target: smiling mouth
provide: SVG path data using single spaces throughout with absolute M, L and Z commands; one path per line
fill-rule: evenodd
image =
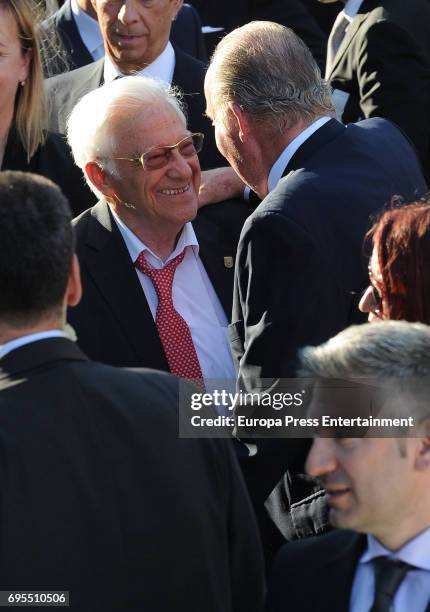
M 182 194 L 186 192 L 190 189 L 190 185 L 189 184 L 185 186 L 180 188 L 172 189 L 163 189 L 159 191 L 164 195 L 170 196 L 174 196 Z

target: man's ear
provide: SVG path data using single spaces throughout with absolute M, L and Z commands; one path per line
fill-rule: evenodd
M 422 471 L 430 469 L 430 420 L 427 420 L 420 424 L 420 428 L 422 428 L 423 432 L 422 436 L 418 439 L 418 449 L 415 464 L 415 469 Z
M 114 197 L 115 191 L 112 186 L 107 173 L 101 168 L 97 162 L 91 161 L 86 164 L 85 168 L 85 172 L 87 177 L 97 190 L 101 192 L 106 197 Z
M 78 259 L 76 254 L 73 254 L 69 274 L 69 276 L 66 294 L 66 302 L 68 306 L 73 306 L 77 305 L 80 301 L 82 296 L 82 287 L 80 273 L 80 268 Z
M 176 18 L 183 4 L 183 0 L 171 0 L 172 4 L 172 8 L 174 9 L 174 14 L 172 18 L 172 20 L 173 22 Z
M 236 127 L 238 128 L 239 139 L 244 142 L 248 139 L 250 131 L 250 123 L 249 119 L 247 115 L 237 103 L 233 102 L 229 102 L 228 107 L 236 123 Z

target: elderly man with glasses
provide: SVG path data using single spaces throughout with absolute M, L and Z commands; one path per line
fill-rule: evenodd
M 130 76 L 113 82 L 89 93 L 75 107 L 68 124 L 68 137 L 76 163 L 84 170 L 87 182 L 101 201 L 76 219 L 77 249 L 82 269 L 84 297 L 81 303 L 68 317 L 77 334 L 79 346 L 92 358 L 113 365 L 133 367 L 149 367 L 171 372 L 181 377 L 193 379 L 233 379 L 235 374 L 227 338 L 228 317 L 231 310 L 234 255 L 243 219 L 232 219 L 228 232 L 223 231 L 209 218 L 202 216 L 192 225 L 197 213 L 200 172 L 198 154 L 203 144 L 203 135 L 189 133 L 178 99 L 159 82 L 146 77 Z

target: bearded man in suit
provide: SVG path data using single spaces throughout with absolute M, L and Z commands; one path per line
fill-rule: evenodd
M 320 479 L 327 492 L 330 522 L 338 529 L 319 537 L 290 543 L 281 550 L 274 567 L 269 591 L 268 612 L 280 612 L 288 608 L 305 612 L 377 612 L 400 611 L 429 612 L 430 604 L 430 330 L 425 325 L 394 321 L 351 327 L 321 346 L 305 348 L 301 354 L 302 374 L 312 379 L 314 388 L 313 397 L 307 416 L 319 420 L 324 416 L 333 418 L 333 426 L 321 428 L 313 443 L 306 465 L 308 473 Z M 373 425 L 342 425 L 338 417 L 365 417 L 373 414 Z M 384 417 L 386 425 L 379 427 L 377 417 Z M 389 419 L 398 419 L 391 425 Z

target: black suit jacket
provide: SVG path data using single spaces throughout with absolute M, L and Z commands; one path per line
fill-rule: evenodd
M 236 0 L 232 2 L 228 0 L 218 0 L 212 3 L 205 0 L 191 0 L 191 4 L 196 7 L 204 25 L 223 27 L 224 31 L 218 33 L 206 35 L 208 51 L 210 55 L 215 43 L 226 33 L 253 20 L 265 20 L 277 22 L 291 28 L 308 45 L 320 67 L 323 68 L 325 64 L 326 46 L 327 37 L 305 5 L 299 0 Z
M 47 70 L 48 75 L 52 76 L 90 64 L 94 61 L 92 55 L 88 50 L 81 37 L 71 10 L 71 0 L 66 0 L 62 6 L 48 19 L 42 23 L 42 28 L 47 36 L 57 33 L 63 46 L 62 55 L 64 59 L 51 58 L 48 63 Z M 197 11 L 190 5 L 184 4 L 178 14 L 177 19 L 172 23 L 171 41 L 178 46 L 185 52 L 202 61 L 207 61 L 207 55 L 204 40 L 201 30 L 201 22 Z
M 100 201 L 95 207 L 84 213 L 74 221 L 77 234 L 77 251 L 81 266 L 83 289 L 83 299 L 78 306 L 69 310 L 68 320 L 77 333 L 79 346 L 92 358 L 113 365 L 131 367 L 147 367 L 168 371 L 168 365 L 155 323 L 125 244 L 106 203 Z M 245 218 L 250 211 L 244 202 L 227 202 L 201 210 L 193 224 L 200 247 L 199 253 L 206 270 L 229 320 L 231 309 L 234 271 L 232 267 L 226 267 L 224 257 L 229 257 L 234 260 L 239 234 Z
M 395 122 L 414 143 L 427 175 L 430 180 L 430 38 L 428 34 L 430 23 L 430 5 L 428 0 L 364 0 L 359 12 L 348 29 L 332 65 L 328 78 L 333 88 L 346 92 L 349 96 L 341 118 L 344 123 L 355 121 L 359 118 L 383 117 Z
M 238 366 L 239 386 L 248 391 L 262 387 L 280 390 L 279 379 L 296 376 L 298 348 L 308 345 L 318 345 L 351 324 L 365 320 L 358 310 L 360 295 L 368 284 L 367 267 L 363 257 L 363 240 L 372 218 L 397 193 L 409 201 L 424 193 L 426 188 L 417 157 L 410 145 L 394 125 L 382 119 L 371 119 L 346 127 L 333 118 L 306 140 L 293 156 L 280 182 L 245 222 L 237 252 L 231 333 L 231 346 Z M 306 496 L 307 486 L 296 473 L 302 471 L 310 441 L 297 439 L 260 441 L 260 454 L 243 460 L 243 466 L 257 512 L 288 467 L 293 474 L 284 480 L 283 510 L 275 518 L 285 537 L 291 539 L 319 531 L 325 526 L 322 497 L 309 507 L 311 515 L 306 518 L 306 508 L 300 507 L 298 522 L 286 512 L 292 504 L 299 504 Z M 309 483 L 308 494 L 315 491 L 315 484 Z
M 95 203 L 95 197 L 87 185 L 80 169 L 75 165 L 69 148 L 63 135 L 48 133 L 45 143 L 38 148 L 30 160 L 28 162 L 26 153 L 14 129 L 9 133 L 1 170 L 17 170 L 39 174 L 52 180 L 59 186 L 68 200 L 74 216 L 78 214 Z
M 3 590 L 69 590 L 71 609 L 83 612 L 155 611 L 261 611 L 263 595 L 261 555 L 255 523 L 233 454 L 228 441 L 179 439 L 177 431 L 178 384 L 176 378 L 155 371 L 127 372 L 88 361 L 73 342 L 60 338 L 42 340 L 14 350 L 0 360 L 0 489 L 0 568 Z
M 175 47 L 176 62 L 172 84 L 180 88 L 184 94 L 184 99 L 188 117 L 188 127 L 194 132 L 201 132 L 205 134 L 205 140 L 203 149 L 199 156 L 201 166 L 203 170 L 214 167 L 225 166 L 225 161 L 216 148 L 214 131 L 210 121 L 205 115 L 206 104 L 204 94 L 204 81 L 206 68 L 203 63 L 186 54 L 179 49 Z M 103 84 L 104 59 L 65 74 L 58 75 L 47 80 L 46 84 L 50 110 L 50 130 L 64 134 L 66 130 L 67 120 L 76 103 L 86 94 Z
M 318 612 L 346 612 L 349 608 L 350 594 L 357 564 L 366 544 L 366 537 L 348 530 L 335 530 L 330 533 L 296 542 L 291 542 L 283 546 L 274 563 L 270 578 L 266 612 L 284 612 L 288 608 L 305 612 L 318 610 Z
M 280 551 L 274 564 L 269 584 L 266 612 L 284 612 L 288 610 L 304 612 L 345 612 L 349 610 L 351 591 L 358 562 L 366 546 L 366 536 L 347 530 L 336 530 L 325 535 L 287 544 Z M 426 611 L 430 612 L 430 603 Z

